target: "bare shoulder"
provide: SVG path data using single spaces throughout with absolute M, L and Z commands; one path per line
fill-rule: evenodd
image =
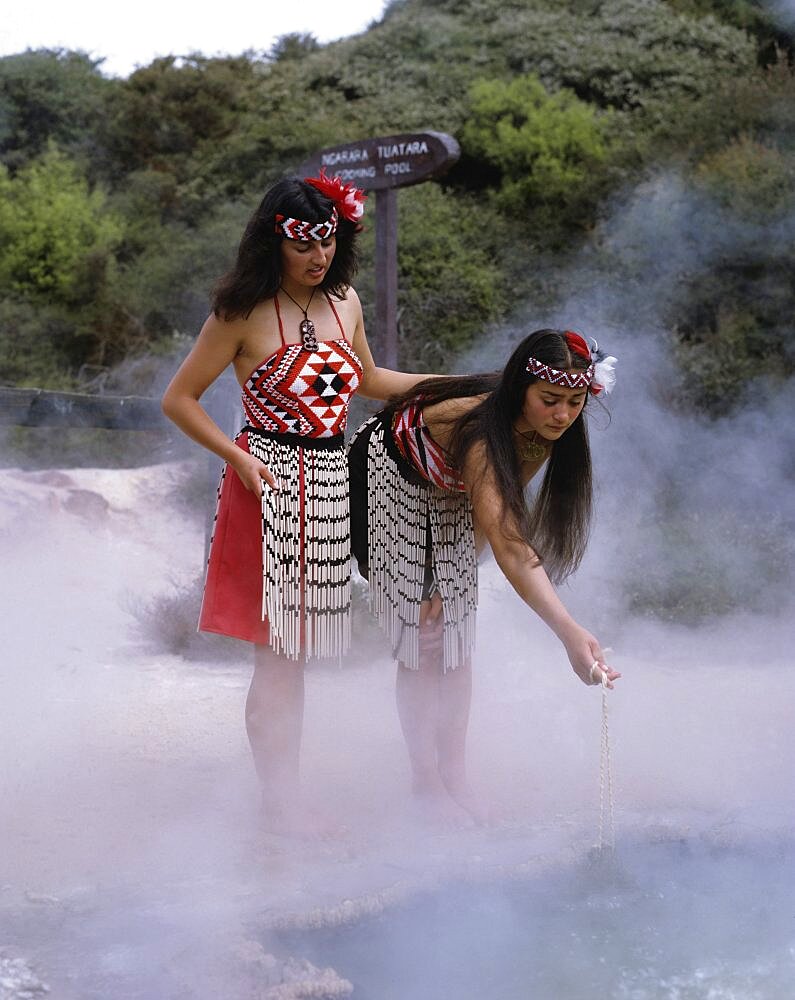
M 338 302 L 345 303 L 349 303 L 360 307 L 360 300 L 358 294 L 353 286 L 348 286 L 340 297 L 330 296 Z
M 248 325 L 247 320 L 241 317 L 229 320 L 218 316 L 214 313 L 210 313 L 203 325 L 200 332 L 200 338 L 209 345 L 218 344 L 223 344 L 227 346 L 234 344 L 239 348 L 244 342 Z
M 452 427 L 459 419 L 470 411 L 484 399 L 484 395 L 457 397 L 429 405 L 423 411 L 424 421 L 433 439 L 443 447 L 446 447 Z
M 360 324 L 362 315 L 362 308 L 359 296 L 353 287 L 349 286 L 341 297 L 329 296 L 342 321 L 348 336 L 352 337 L 357 328 Z

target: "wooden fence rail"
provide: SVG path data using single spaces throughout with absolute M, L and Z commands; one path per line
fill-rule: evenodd
M 169 425 L 161 411 L 159 400 L 140 396 L 105 396 L 53 391 L 33 388 L 0 387 L 0 424 L 30 427 L 61 427 L 100 428 L 124 430 L 165 430 Z
M 132 395 L 92 395 L 31 388 L 0 387 L 0 426 L 79 428 L 98 428 L 122 431 L 175 431 L 175 427 L 162 413 L 159 399 Z M 206 393 L 202 403 L 219 426 L 232 437 L 241 424 L 242 416 L 235 382 L 225 374 Z M 207 464 L 207 518 L 205 526 L 205 564 L 208 552 L 214 509 L 211 499 L 217 485 L 222 460 L 214 455 L 210 455 Z

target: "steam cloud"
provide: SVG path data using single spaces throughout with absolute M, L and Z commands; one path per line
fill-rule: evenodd
M 795 0 L 768 0 L 768 6 L 772 15 L 779 20 L 780 24 L 786 28 L 795 27 Z
M 497 838 L 472 830 L 430 843 L 406 821 L 407 767 L 393 703 L 393 668 L 382 643 L 367 634 L 346 669 L 309 669 L 304 772 L 309 795 L 345 818 L 352 832 L 342 846 L 275 844 L 259 835 L 256 793 L 241 717 L 250 666 L 245 648 L 236 663 L 197 665 L 140 647 L 131 626 L 129 596 L 152 597 L 194 578 L 201 564 L 203 525 L 174 503 L 174 490 L 191 489 L 180 467 L 165 465 L 134 470 L 0 471 L 2 593 L 6 608 L 0 735 L 0 796 L 5 814 L 0 866 L 3 911 L 54 964 L 39 975 L 52 979 L 69 952 L 89 979 L 152 983 L 150 995 L 235 996 L 239 983 L 213 978 L 221 967 L 263 971 L 266 961 L 249 939 L 266 912 L 301 911 L 477 858 L 497 866 L 591 844 L 598 809 L 599 693 L 576 682 L 557 642 L 510 590 L 491 561 L 483 565 L 470 756 L 474 782 L 513 808 L 516 820 Z M 792 233 L 792 215 L 764 229 L 745 228 L 670 173 L 651 178 L 624 199 L 599 233 L 599 254 L 587 253 L 563 280 L 568 297 L 551 315 L 532 309 L 491 335 L 457 367 L 486 371 L 501 365 L 519 337 L 544 325 L 578 327 L 620 359 L 609 418 L 595 406 L 590 417 L 598 487 L 596 528 L 584 565 L 562 594 L 574 614 L 609 646 L 624 678 L 610 698 L 619 830 L 682 837 L 719 829 L 750 843 L 767 831 L 790 828 L 795 817 L 786 777 L 793 773 L 792 567 L 795 387 L 760 384 L 743 410 L 713 422 L 672 407 L 676 371 L 662 318 L 681 286 L 727 250 Z M 660 614 L 659 594 L 674 602 Z

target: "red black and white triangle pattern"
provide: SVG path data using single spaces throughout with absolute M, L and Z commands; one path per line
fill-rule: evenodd
M 249 425 L 272 432 L 298 434 L 314 437 L 331 437 L 344 431 L 350 398 L 358 387 L 362 372 L 360 361 L 347 340 L 320 341 L 316 350 L 308 352 L 299 344 L 287 345 L 280 357 L 275 355 L 252 373 L 243 389 L 242 401 Z
M 457 469 L 448 461 L 446 453 L 432 438 L 424 422 L 422 406 L 415 400 L 396 413 L 393 422 L 392 429 L 396 446 L 405 459 L 426 479 L 440 489 L 455 492 L 465 492 L 465 486 Z
M 328 239 L 336 232 L 338 221 L 338 215 L 335 207 L 329 220 L 315 223 L 308 222 L 279 214 L 275 215 L 276 225 L 276 232 L 290 239 L 307 242 L 311 241 Z
M 586 370 L 572 371 L 565 371 L 556 369 L 542 362 L 531 356 L 526 366 L 526 370 L 535 376 L 552 384 L 569 388 L 588 388 L 594 375 L 594 365 L 593 361 Z

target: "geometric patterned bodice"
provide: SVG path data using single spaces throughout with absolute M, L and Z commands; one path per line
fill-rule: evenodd
M 331 437 L 344 432 L 350 399 L 360 383 L 362 367 L 358 357 L 347 340 L 333 304 L 329 301 L 343 335 L 339 340 L 319 341 L 316 350 L 306 350 L 301 343 L 285 344 L 280 315 L 279 326 L 283 342 L 281 347 L 253 371 L 243 386 L 242 401 L 248 425 L 272 432 L 298 434 L 315 438 Z
M 392 433 L 395 444 L 403 457 L 421 476 L 442 490 L 453 492 L 465 492 L 466 488 L 461 478 L 460 472 L 451 464 L 445 451 L 431 436 L 424 420 L 423 409 L 418 400 L 412 400 L 401 410 L 395 412 L 392 422 Z

